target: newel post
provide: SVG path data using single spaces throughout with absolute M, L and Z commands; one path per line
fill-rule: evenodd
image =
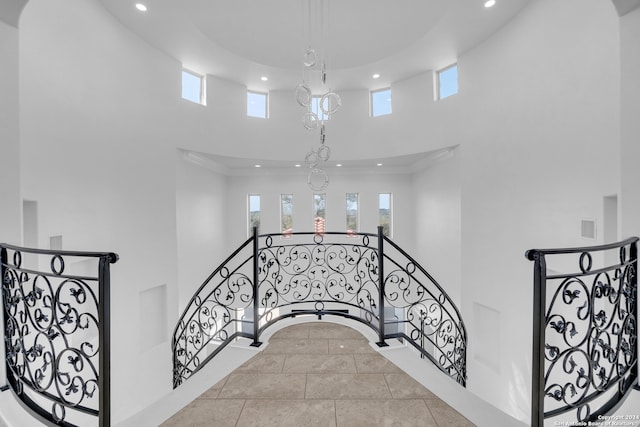
M 0 314 L 0 325 L 2 332 L 2 342 L 0 342 L 0 391 L 4 391 L 8 389 L 8 363 L 6 359 L 5 337 L 6 331 L 5 326 L 6 322 L 5 313 L 5 309 L 6 305 L 4 299 L 6 297 L 4 294 L 4 285 L 5 275 L 4 266 L 8 261 L 7 249 L 2 246 L 0 253 L 0 310 L 3 314 Z
M 632 269 L 633 273 L 632 282 L 630 285 L 633 293 L 632 299 L 635 303 L 634 316 L 638 319 L 640 315 L 638 299 L 638 247 L 637 249 L 638 241 L 636 240 L 630 244 L 630 258 L 632 260 Z M 640 390 L 640 367 L 637 359 L 634 367 L 635 371 L 636 383 L 634 387 L 636 390 Z M 638 338 L 640 337 L 640 333 L 636 325 L 636 355 L 638 354 L 638 350 L 640 347 L 638 343 Z
M 378 313 L 379 311 L 379 342 L 376 344 L 380 347 L 384 347 L 389 345 L 385 341 L 385 299 L 384 266 L 384 252 L 383 248 L 384 244 L 384 234 L 382 226 L 378 226 L 378 260 L 379 290 Z
M 258 227 L 253 226 L 253 231 L 253 342 L 250 346 L 258 347 L 262 344 L 259 340 L 259 288 L 258 290 L 259 272 L 258 262 L 259 244 Z
M 111 425 L 111 410 L 110 406 L 111 390 L 110 378 L 111 362 L 111 321 L 110 316 L 111 312 L 110 271 L 110 264 L 117 262 L 119 255 L 111 253 L 107 255 L 102 255 L 99 259 L 98 284 L 99 301 L 98 305 L 99 331 L 99 375 L 98 379 L 99 399 L 99 427 L 106 427 Z
M 532 389 L 531 422 L 531 427 L 542 427 L 544 423 L 544 390 L 545 386 L 544 369 L 546 315 L 546 268 L 545 255 L 538 250 L 527 251 L 526 256 L 529 260 L 534 261 L 534 281 L 533 304 L 533 333 L 532 356 Z

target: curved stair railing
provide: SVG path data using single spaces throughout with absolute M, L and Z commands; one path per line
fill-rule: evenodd
M 618 425 L 638 423 L 637 415 L 625 415 L 634 418 L 610 419 L 605 415 L 621 402 L 638 382 L 638 326 L 637 322 L 638 298 L 637 282 L 638 238 L 634 237 L 618 243 L 591 247 L 539 250 L 533 249 L 526 252 L 526 257 L 534 263 L 534 298 L 532 392 L 532 427 L 542 427 L 546 419 L 558 425 Z
M 421 353 L 421 357 L 429 359 L 442 371 L 464 386 L 466 381 L 466 352 L 467 334 L 460 312 L 446 292 L 424 268 L 392 241 L 385 236 L 383 249 L 384 267 L 384 292 L 386 305 L 404 311 L 404 319 L 390 320 L 385 319 L 385 329 L 389 331 L 393 326 L 398 332 L 387 332 L 385 338 L 404 338 Z
M 210 275 L 196 292 L 180 318 L 173 333 L 174 388 L 198 371 L 220 351 L 238 337 L 250 338 L 253 346 L 261 346 L 260 336 L 269 327 L 282 319 L 304 315 L 324 316 L 334 315 L 361 322 L 375 331 L 379 338 L 378 346 L 387 346 L 386 340 L 394 338 L 405 340 L 445 373 L 464 386 L 466 382 L 466 331 L 460 313 L 444 290 L 420 265 L 383 234 L 380 226 L 377 233 L 298 233 L 258 235 L 254 228 L 254 236 L 246 241 Z
M 252 237 L 246 241 L 232 254 L 209 276 L 195 293 L 187 305 L 174 330 L 172 341 L 173 363 L 173 382 L 174 388 L 195 373 L 237 337 L 254 338 L 252 323 L 244 313 L 251 308 L 254 301 L 254 245 L 255 239 Z M 246 332 L 246 325 L 250 325 L 250 332 Z
M 72 426 L 77 425 L 110 426 L 110 265 L 118 260 L 118 254 L 29 249 L 0 243 L 0 270 L 4 332 L 3 336 L 8 386 L 2 386 L 0 390 L 11 389 L 20 403 L 35 417 L 48 425 Z

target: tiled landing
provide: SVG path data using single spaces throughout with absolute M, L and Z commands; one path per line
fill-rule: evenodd
M 327 322 L 315 322 L 290 326 L 275 333 L 266 348 L 164 423 L 162 427 L 209 426 L 275 426 L 279 427 L 322 426 L 356 427 L 397 426 L 467 427 L 473 424 L 373 349 L 359 332 L 348 327 Z

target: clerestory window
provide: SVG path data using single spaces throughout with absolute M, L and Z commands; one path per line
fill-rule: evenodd
M 437 72 L 436 86 L 437 99 L 443 99 L 458 93 L 458 68 L 456 63 Z
M 268 97 L 267 93 L 248 91 L 247 94 L 247 116 L 252 117 L 262 118 L 266 119 L 268 115 Z
M 205 99 L 205 77 L 188 70 L 184 69 L 182 71 L 182 98 L 189 101 L 206 106 Z
M 371 108 L 371 116 L 374 117 L 391 114 L 392 112 L 392 107 L 391 88 L 387 88 L 385 89 L 377 90 L 371 92 L 370 102 Z

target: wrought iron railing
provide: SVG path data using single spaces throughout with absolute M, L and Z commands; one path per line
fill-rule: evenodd
M 196 372 L 237 337 L 254 338 L 252 322 L 246 318 L 255 298 L 254 285 L 253 261 L 255 249 L 254 238 L 249 238 L 217 268 L 204 282 L 191 299 L 175 327 L 172 343 L 173 361 L 173 382 L 174 388 Z
M 29 249 L 1 243 L 0 276 L 2 280 L 2 299 L 4 326 L 4 344 L 8 386 L 12 389 L 19 401 L 37 418 L 48 424 L 67 426 L 95 424 L 101 426 L 110 426 L 110 265 L 119 259 L 115 253 L 95 253 Z
M 605 414 L 620 403 L 637 382 L 638 376 L 637 279 L 637 238 L 632 238 L 618 243 L 593 247 L 526 251 L 526 257 L 534 263 L 534 300 L 532 390 L 532 426 L 543 426 L 545 419 L 554 420 L 565 424 L 599 425 Z
M 430 359 L 440 369 L 464 386 L 466 382 L 466 347 L 467 339 L 466 330 L 460 312 L 449 296 L 433 277 L 418 263 L 392 241 L 384 236 L 384 245 L 380 245 L 385 261 L 384 270 L 385 283 L 384 291 L 386 304 L 404 312 L 404 319 L 385 319 L 385 330 L 396 329 L 396 333 L 388 332 L 384 335 L 388 338 L 397 337 L 405 339 L 421 353 L 421 357 Z
M 173 382 L 175 388 L 200 369 L 230 342 L 239 337 L 251 338 L 255 347 L 261 345 L 260 335 L 278 320 L 303 315 L 335 315 L 361 322 L 375 331 L 379 338 L 378 346 L 386 346 L 386 339 L 397 338 L 406 340 L 444 372 L 464 386 L 466 382 L 466 332 L 460 313 L 444 290 L 420 265 L 383 234 L 380 226 L 377 233 L 298 233 L 257 235 L 257 231 L 207 278 L 188 304 L 174 331 L 172 346 L 174 362 Z

